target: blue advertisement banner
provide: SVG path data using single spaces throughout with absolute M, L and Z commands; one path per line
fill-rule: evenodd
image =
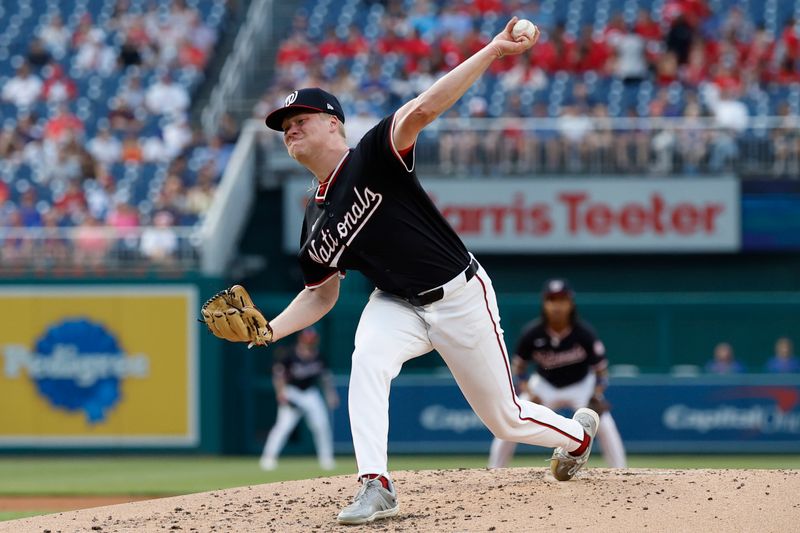
M 772 180 L 746 180 L 742 182 L 742 251 L 750 251 L 800 250 L 800 185 L 794 180 Z
M 615 379 L 606 394 L 613 407 L 613 415 L 629 453 L 789 453 L 800 452 L 800 375 L 786 376 L 747 375 L 727 377 L 679 378 L 663 376 Z M 389 453 L 488 453 L 492 436 L 472 411 L 452 378 L 448 377 L 399 377 L 393 384 L 390 402 Z M 339 408 L 334 415 L 335 446 L 338 452 L 352 452 L 352 446 L 347 409 Z M 520 446 L 518 452 L 543 452 L 542 448 Z M 341 397 L 346 400 L 346 384 L 340 388 Z

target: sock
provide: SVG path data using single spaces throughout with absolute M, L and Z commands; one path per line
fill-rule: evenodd
M 591 444 L 591 437 L 584 430 L 584 437 L 582 442 L 579 447 L 575 450 L 568 452 L 570 456 L 571 455 L 576 457 L 582 455 Z
M 378 479 L 381 483 L 384 489 L 389 490 L 389 482 L 387 478 L 381 475 L 377 474 L 365 474 L 359 478 L 359 482 L 360 481 L 365 478 L 368 479 Z

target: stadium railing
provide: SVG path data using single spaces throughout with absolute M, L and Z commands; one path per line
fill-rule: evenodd
M 573 116 L 556 118 L 442 118 L 429 125 L 418 138 L 416 149 L 416 166 L 420 173 L 451 175 L 460 177 L 477 176 L 540 174 L 607 175 L 629 174 L 635 176 L 663 175 L 736 174 L 742 177 L 756 176 L 765 177 L 798 176 L 800 172 L 800 134 L 792 124 L 796 117 L 751 117 L 745 127 L 738 129 L 720 126 L 713 118 L 624 118 Z M 268 170 L 282 172 L 292 168 L 286 164 L 281 136 L 262 128 L 260 146 L 264 147 Z
M 104 273 L 128 273 L 136 271 L 184 272 L 197 270 L 200 256 L 199 251 L 200 235 L 197 227 L 133 227 L 119 228 L 103 226 L 58 228 L 52 227 L 24 228 L 0 228 L 0 275 L 23 275 L 39 271 L 55 273 L 83 275 L 87 272 Z

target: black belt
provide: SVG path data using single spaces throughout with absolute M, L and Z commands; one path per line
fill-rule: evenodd
M 409 297 L 404 297 L 408 302 L 415 306 L 424 306 L 440 300 L 444 297 L 444 292 L 443 287 L 438 287 L 438 288 L 428 291 L 422 294 Z M 466 282 L 470 281 L 476 273 L 479 267 L 477 260 L 473 257 L 468 267 L 463 273 Z

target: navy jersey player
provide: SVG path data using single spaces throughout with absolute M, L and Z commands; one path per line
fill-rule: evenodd
M 313 328 L 307 328 L 299 334 L 295 347 L 286 357 L 277 361 L 273 367 L 273 381 L 278 407 L 276 421 L 269 434 L 264 446 L 259 464 L 263 470 L 274 470 L 277 466 L 277 459 L 287 439 L 301 418 L 304 417 L 312 433 L 320 466 L 323 470 L 331 470 L 335 468 L 333 453 L 333 447 L 328 408 L 335 409 L 338 405 L 338 398 L 327 366 L 319 351 L 319 336 Z
M 281 131 L 289 154 L 315 176 L 319 184 L 305 214 L 299 256 L 306 287 L 271 323 L 275 340 L 312 324 L 329 312 L 338 299 L 340 280 L 348 270 L 360 270 L 376 287 L 363 311 L 356 333 L 348 395 L 350 423 L 361 485 L 352 503 L 338 513 L 340 523 L 357 524 L 396 515 L 399 510 L 396 490 L 388 472 L 387 448 L 389 385 L 406 361 L 434 350 L 440 353 L 474 411 L 493 433 L 502 439 L 555 448 L 550 467 L 556 479 L 569 480 L 587 460 L 599 420 L 597 413 L 585 408 L 568 419 L 541 405 L 519 399 L 514 390 L 495 297 L 490 278 L 436 208 L 418 181 L 414 166 L 414 148 L 419 131 L 452 106 L 496 59 L 525 52 L 533 46 L 539 35 L 512 37 L 515 16 L 494 39 L 419 95 L 379 122 L 350 150 L 344 136 L 344 114 L 336 97 L 318 88 L 296 90 L 286 98 L 285 105 L 266 116 L 267 127 Z
M 626 465 L 626 454 L 619 431 L 603 396 L 608 383 L 607 361 L 604 345 L 589 324 L 578 319 L 573 290 L 567 281 L 562 279 L 552 279 L 545 283 L 542 293 L 542 316 L 525 327 L 520 337 L 512 359 L 512 367 L 517 378 L 521 397 L 554 409 L 569 408 L 575 410 L 588 405 L 598 407 L 601 422 L 597 437 L 601 444 L 604 458 L 609 466 L 623 469 Z M 492 444 L 489 461 L 489 468 L 505 467 L 513 455 L 516 443 L 495 438 Z M 527 380 L 527 370 L 530 365 L 535 365 L 536 373 Z

